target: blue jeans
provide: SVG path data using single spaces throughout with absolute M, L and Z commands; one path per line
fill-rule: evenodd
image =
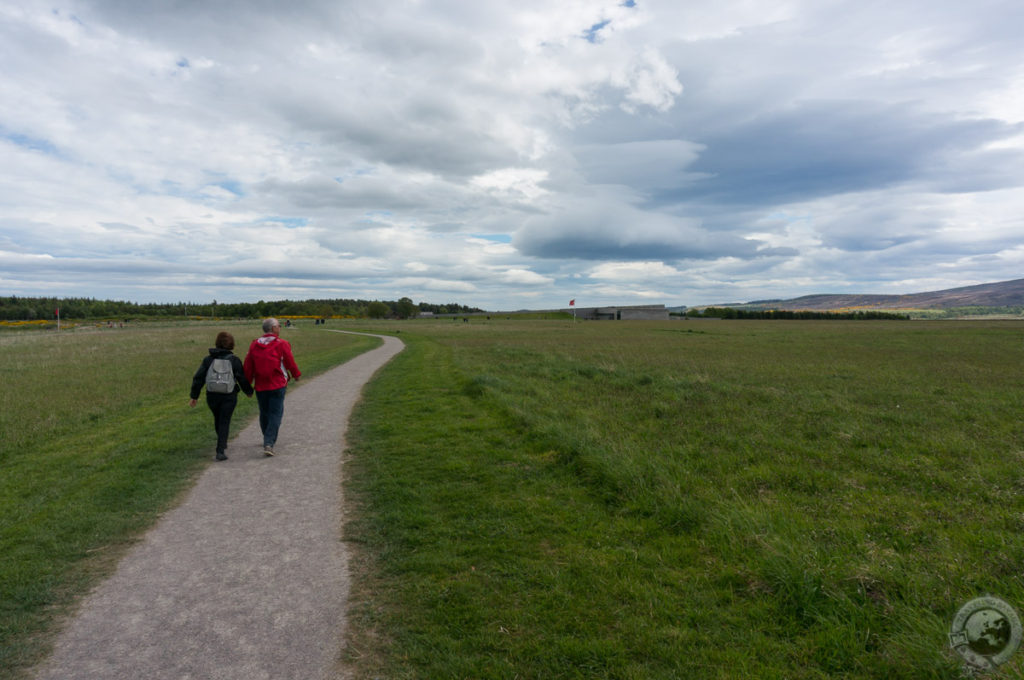
M 274 446 L 277 440 L 278 432 L 283 416 L 286 387 L 275 390 L 257 391 L 256 395 L 259 408 L 259 422 L 264 440 L 264 446 Z

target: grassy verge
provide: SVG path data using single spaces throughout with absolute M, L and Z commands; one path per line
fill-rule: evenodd
M 961 664 L 948 650 L 947 630 L 960 605 L 990 593 L 1024 609 L 1024 441 L 1020 322 L 813 323 L 779 322 L 568 323 L 500 321 L 488 324 L 425 323 L 401 327 L 407 348 L 370 388 L 353 419 L 347 493 L 354 505 L 346 536 L 357 552 L 347 664 L 357 677 L 590 678 L 956 678 Z M 1003 677 L 1021 677 L 1019 655 L 1000 671 Z
M 18 677 L 46 651 L 54 622 L 98 578 L 109 571 L 126 547 L 169 506 L 209 462 L 215 441 L 207 408 L 187 408 L 190 380 L 218 330 L 227 327 L 236 337 L 237 353 L 243 357 L 250 340 L 259 335 L 258 324 L 179 324 L 68 333 L 0 334 L 0 375 L 5 389 L 0 394 L 0 603 L 0 678 Z M 313 376 L 377 344 L 375 339 L 317 331 L 310 327 L 285 330 L 303 374 Z M 245 426 L 256 410 L 255 400 L 241 398 L 232 424 L 235 430 Z

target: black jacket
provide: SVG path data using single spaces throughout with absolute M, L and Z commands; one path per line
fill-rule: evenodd
M 234 394 L 241 390 L 248 396 L 252 396 L 253 388 L 245 376 L 242 361 L 229 350 L 218 348 L 209 348 L 209 355 L 204 358 L 199 368 L 193 377 L 190 395 L 190 399 L 198 399 L 200 393 L 206 382 L 206 376 L 210 365 L 215 358 L 230 358 L 236 383 Z

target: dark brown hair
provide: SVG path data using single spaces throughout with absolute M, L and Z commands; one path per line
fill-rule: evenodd
M 233 350 L 235 345 L 233 335 L 227 332 L 223 331 L 216 336 L 215 347 L 220 349 Z

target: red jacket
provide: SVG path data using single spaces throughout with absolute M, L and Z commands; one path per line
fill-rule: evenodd
M 298 378 L 302 375 L 295 362 L 289 342 L 269 333 L 254 340 L 251 344 L 243 364 L 245 376 L 257 391 L 266 391 L 279 389 L 286 386 L 290 377 Z

